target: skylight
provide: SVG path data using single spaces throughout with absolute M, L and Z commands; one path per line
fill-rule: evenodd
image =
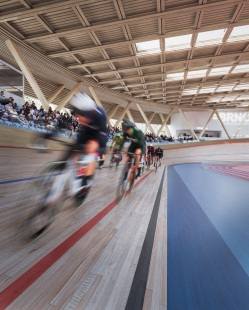
M 180 73 L 175 73 L 167 74 L 166 76 L 166 80 L 170 81 L 171 80 L 182 80 L 184 77 L 184 72 L 178 72 Z
M 197 93 L 198 88 L 193 88 L 195 89 L 184 89 L 183 94 L 182 92 L 183 97 L 185 95 L 193 95 Z
M 245 95 L 247 94 L 243 95 L 242 94 L 239 98 L 239 100 L 249 100 L 249 94 Z
M 189 71 L 187 77 L 187 79 L 195 78 L 204 77 L 206 74 L 207 70 L 205 69 L 206 70 L 201 70 Z
M 179 36 L 168 38 L 165 39 L 166 51 L 173 50 L 183 49 L 186 48 L 190 48 L 191 39 L 192 37 L 192 33 L 191 35 L 187 35 Z
M 153 41 L 149 41 L 137 43 L 135 44 L 136 46 L 137 51 L 140 52 L 160 52 L 160 44 L 159 40 L 151 40 Z
M 245 39 L 249 39 L 245 36 L 249 35 L 249 27 L 247 26 L 240 26 L 238 27 L 234 27 L 233 31 L 232 31 L 228 40 L 228 42 L 233 41 L 237 39 L 241 40 L 242 38 L 243 40 L 243 35 Z
M 228 101 L 232 101 L 239 95 L 237 94 L 233 95 L 228 95 L 224 97 L 221 101 L 223 102 Z
M 217 68 L 213 68 L 210 73 L 209 76 L 222 75 L 228 74 L 228 73 L 231 68 L 231 66 L 227 67 L 223 67 Z
M 225 33 L 226 29 L 219 29 L 221 30 L 216 30 L 212 31 L 202 32 L 198 33 L 198 35 L 195 46 L 197 47 L 200 46 L 213 44 L 217 44 L 221 43 Z
M 216 102 L 220 101 L 220 99 L 224 96 L 214 96 L 210 98 L 209 99 L 207 102 Z
M 244 73 L 249 72 L 249 64 L 244 64 L 246 65 L 237 65 L 233 71 L 231 72 L 233 73 L 246 72 Z
M 249 89 L 249 84 L 238 84 L 240 85 L 236 86 L 235 90 L 242 90 Z
M 221 85 L 217 90 L 217 92 L 221 92 L 228 91 L 233 90 L 231 89 L 235 86 L 233 85 Z
M 211 93 L 215 90 L 216 86 L 215 87 L 211 87 L 201 88 L 199 92 L 199 94 L 206 93 Z

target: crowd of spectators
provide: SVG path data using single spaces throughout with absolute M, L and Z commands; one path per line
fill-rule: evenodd
M 37 107 L 33 100 L 32 103 L 26 102 L 22 107 L 18 107 L 13 98 L 5 99 L 3 90 L 1 91 L 0 102 L 0 120 L 20 124 L 35 128 L 40 128 L 48 130 L 59 131 L 67 131 L 69 134 L 69 136 L 75 136 L 79 130 L 81 126 L 78 122 L 77 118 L 71 115 L 54 110 L 50 106 L 47 112 L 43 107 L 44 106 Z
M 12 97 L 6 99 L 3 91 L 1 91 L 0 98 L 0 119 L 3 121 L 8 121 L 13 123 L 17 123 L 31 127 L 36 128 L 42 128 L 48 130 L 63 132 L 63 131 L 67 131 L 69 137 L 74 137 L 81 128 L 81 126 L 78 122 L 77 118 L 71 115 L 54 110 L 50 106 L 48 111 L 44 110 L 43 106 L 37 107 L 35 102 L 33 100 L 31 103 L 27 102 L 21 107 L 18 106 L 15 101 Z M 163 135 L 157 136 L 151 133 L 145 133 L 145 141 L 148 143 L 161 143 L 174 142 L 174 138 Z M 122 127 L 107 126 L 108 133 L 108 140 L 110 141 L 116 133 L 122 133 Z

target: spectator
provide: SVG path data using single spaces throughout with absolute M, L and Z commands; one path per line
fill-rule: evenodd
M 5 91 L 1 91 L 0 95 L 0 99 L 5 99 L 4 92 Z
M 28 123 L 27 119 L 26 118 L 24 113 L 24 109 L 23 108 L 20 112 L 19 116 L 19 120 L 22 124 L 27 125 Z

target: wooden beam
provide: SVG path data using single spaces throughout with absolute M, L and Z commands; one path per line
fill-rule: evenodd
M 199 140 L 192 128 L 185 114 L 182 110 L 182 109 L 179 108 L 179 110 L 183 117 L 190 130 L 192 134 L 192 136 L 196 138 L 196 140 Z
M 165 18 L 176 15 L 178 13 L 191 12 L 195 12 L 200 10 L 200 5 L 194 6 L 186 6 L 179 8 L 179 7 L 172 10 L 168 10 L 164 12 L 155 13 L 144 16 L 134 17 L 126 19 L 113 22 L 102 23 L 99 25 L 95 25 L 84 28 L 79 28 L 61 31 L 57 33 L 49 35 L 45 35 L 37 36 L 27 39 L 27 40 L 35 42 L 43 39 L 47 40 L 52 37 L 76 34 L 87 31 L 101 29 L 110 27 L 111 30 L 114 27 L 118 27 L 130 23 L 138 23 L 141 21 L 146 21 L 161 18 Z M 23 10 L 15 13 L 8 13 L 0 17 L 0 22 L 15 20 L 19 18 L 24 18 L 28 16 L 33 16 L 33 14 L 41 14 L 45 13 L 54 12 L 54 9 L 72 8 L 73 4 L 80 4 L 81 0 L 71 0 L 70 3 L 67 1 L 63 1 L 59 4 L 49 4 L 30 10 Z M 212 3 L 208 3 L 201 6 L 201 9 L 205 9 L 213 7 L 221 8 L 224 4 L 233 3 L 238 3 L 238 0 L 224 0 L 222 1 L 216 1 Z M 215 29 L 220 26 L 219 30 L 220 29 L 225 28 L 229 26 L 232 27 L 230 23 L 225 24 L 213 25 L 202 27 L 209 30 L 203 30 L 206 31 Z M 189 29 L 185 30 L 186 34 L 192 33 L 193 30 Z M 239 23 L 239 25 L 243 24 L 244 25 L 248 24 L 248 22 L 244 21 Z M 245 3 L 249 2 L 249 0 L 244 0 Z M 178 35 L 179 34 L 174 34 L 170 36 Z M 150 40 L 148 36 L 148 40 Z
M 62 86 L 58 86 L 51 94 L 47 99 L 47 102 L 50 103 L 62 92 L 65 87 L 65 85 L 60 85 Z
M 127 115 L 130 121 L 132 121 L 134 124 L 135 122 L 131 113 L 129 109 L 127 111 Z
M 170 112 L 166 117 L 164 120 L 163 124 L 162 124 L 157 133 L 157 137 L 159 135 L 162 130 L 163 126 L 164 127 L 171 116 L 174 110 L 174 108 L 172 108 Z
M 68 93 L 57 107 L 56 110 L 59 111 L 63 108 L 66 104 L 73 96 L 77 91 L 78 93 L 78 91 L 82 84 L 82 82 L 78 82 L 73 88 L 72 90 L 68 92 Z
M 101 102 L 94 89 L 91 85 L 89 88 L 89 89 L 96 103 L 104 109 L 104 108 Z M 108 117 L 107 115 L 107 120 L 109 125 L 111 126 L 111 123 L 109 118 Z
M 224 124 L 221 119 L 217 110 L 215 110 L 215 115 L 216 113 L 217 117 L 221 124 L 223 128 L 226 133 L 228 138 L 231 139 L 231 138 Z
M 20 53 L 16 45 L 12 40 L 9 39 L 5 41 L 5 42 L 8 48 L 19 66 L 21 70 L 24 74 L 29 83 L 36 95 L 38 99 L 41 103 L 46 111 L 49 109 L 49 105 L 37 82 L 36 81 L 31 71 L 28 67 L 26 63 Z
M 103 106 L 94 89 L 91 85 L 89 88 L 89 89 L 96 103 L 103 108 Z
M 117 127 L 123 118 L 124 116 L 127 112 L 131 104 L 131 102 L 129 102 L 121 113 L 116 122 L 114 126 L 115 127 Z
M 151 112 L 153 113 L 149 116 L 148 120 L 150 124 L 151 123 L 153 118 L 155 114 L 155 112 Z M 147 124 L 144 131 L 145 134 L 148 128 Z
M 141 107 L 137 102 L 136 105 L 142 116 L 145 122 L 149 128 L 152 134 L 153 133 L 155 136 L 155 133 L 147 117 L 143 111 Z
M 165 126 L 167 132 L 169 136 L 173 136 L 172 135 L 167 125 L 167 121 L 166 123 Z M 162 122 L 163 125 L 164 122 L 164 117 L 162 113 L 159 113 L 159 116 Z M 157 133 L 157 135 L 161 134 L 159 133 L 161 132 Z
M 246 120 L 249 113 L 249 112 L 248 110 L 244 117 L 239 127 L 236 132 L 234 137 L 232 138 L 235 139 L 236 139 L 238 134 L 242 127 L 245 121 Z
M 201 138 L 205 131 L 208 125 L 212 118 L 215 113 L 215 109 L 210 116 L 208 120 L 203 129 L 199 135 L 199 140 Z
M 119 105 L 114 105 L 112 109 L 108 115 L 108 119 L 112 119 L 113 116 L 119 107 Z

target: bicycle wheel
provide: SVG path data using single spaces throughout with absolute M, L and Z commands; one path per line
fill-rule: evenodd
M 158 166 L 158 160 L 157 158 L 155 168 L 155 172 L 157 172 Z
M 151 160 L 151 155 L 149 154 L 147 162 L 147 170 L 150 170 Z
M 91 182 L 91 185 L 85 186 L 75 195 L 75 208 L 77 209 L 82 206 L 90 191 L 92 184 Z
M 145 173 L 144 172 L 145 166 L 144 160 L 142 163 L 141 170 L 141 174 Z
M 134 165 L 133 164 L 131 174 L 128 181 L 129 183 L 129 194 L 133 189 L 136 177 L 136 169 Z
M 55 178 L 61 171 L 65 166 L 65 162 L 58 162 L 54 163 L 51 163 L 48 165 L 35 176 L 30 184 L 23 194 L 19 197 L 18 210 L 20 210 L 19 219 L 20 223 L 19 228 L 19 233 L 21 238 L 28 239 L 36 239 L 43 235 L 47 230 L 54 220 L 56 215 L 58 211 L 58 200 L 53 202 L 49 204 L 46 204 L 46 199 L 51 191 L 52 186 Z
M 130 167 L 130 163 L 126 163 L 128 164 L 125 164 L 121 172 L 117 188 L 117 194 L 116 199 L 118 203 L 122 200 L 125 194 L 127 186 L 128 181 L 127 178 L 128 172 Z
M 113 157 L 112 159 L 111 157 L 109 168 L 110 166 L 110 169 L 113 167 L 114 163 Z

